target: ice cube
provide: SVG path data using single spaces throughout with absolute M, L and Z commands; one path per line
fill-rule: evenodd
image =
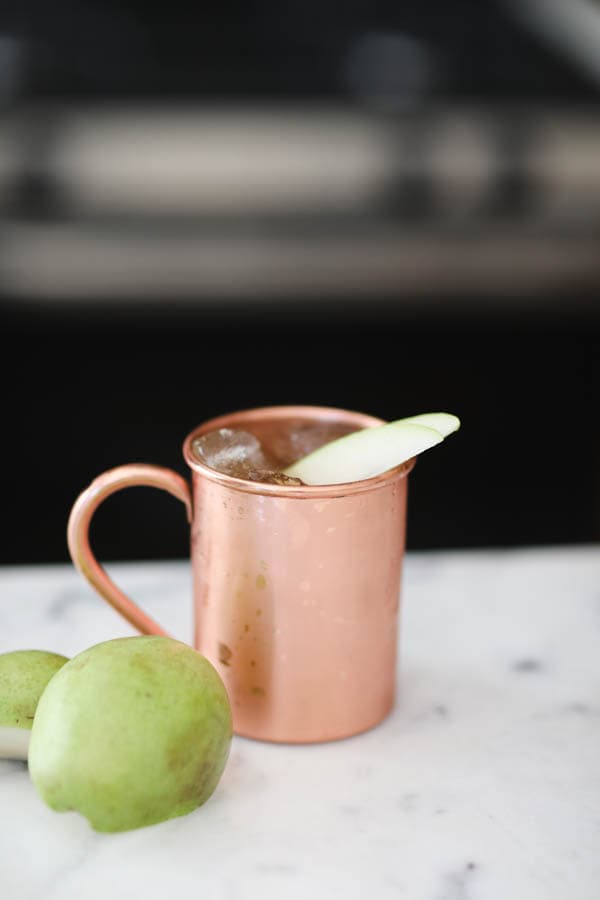
M 272 483 L 290 486 L 303 485 L 301 479 L 283 474 L 275 461 L 266 453 L 257 437 L 247 431 L 223 428 L 196 438 L 193 442 L 193 450 L 198 459 L 210 467 L 230 476 L 263 483 Z
M 213 432 L 210 432 L 195 439 L 193 443 L 193 449 L 198 458 L 212 468 L 227 474 L 234 475 L 241 465 L 246 468 L 251 467 L 259 470 L 270 468 L 270 462 L 263 450 L 259 440 L 252 434 L 246 431 L 223 428 Z

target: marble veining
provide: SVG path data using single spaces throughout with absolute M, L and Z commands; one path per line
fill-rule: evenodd
M 78 814 L 53 814 L 37 797 L 24 764 L 0 761 L 0 897 L 4 900 L 100 900 L 141 895 L 145 898 L 200 897 L 204 900 L 362 900 L 373 896 L 380 900 L 598 900 L 600 888 L 600 546 L 540 549 L 409 554 L 405 568 L 397 703 L 393 714 L 375 730 L 345 741 L 301 747 L 274 745 L 236 738 L 223 779 L 211 800 L 194 814 L 149 828 L 118 835 L 96 835 Z M 0 569 L 0 652 L 29 646 L 73 655 L 93 643 L 134 633 L 67 565 Z M 192 634 L 191 573 L 185 563 L 108 565 L 110 575 L 176 637 L 185 640 Z

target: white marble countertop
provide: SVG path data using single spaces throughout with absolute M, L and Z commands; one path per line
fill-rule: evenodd
M 600 546 L 519 551 L 409 554 L 404 576 L 399 699 L 393 715 L 371 732 L 337 743 L 297 747 L 268 744 L 235 738 L 226 771 L 212 799 L 195 813 L 153 827 L 117 835 L 98 835 L 76 813 L 56 814 L 44 806 L 30 782 L 25 764 L 0 761 L 0 897 L 4 900 L 84 900 L 143 896 L 145 900 L 188 896 L 211 900 L 351 900 L 405 898 L 416 900 L 596 900 L 600 895 Z M 22 648 L 50 649 L 71 655 L 99 641 L 133 632 L 68 566 L 0 569 L 0 652 Z M 191 634 L 190 568 L 183 562 L 108 566 L 121 585 L 178 638 Z

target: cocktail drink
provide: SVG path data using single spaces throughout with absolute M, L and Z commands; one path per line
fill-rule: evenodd
M 291 419 L 280 424 L 268 423 L 255 423 L 253 432 L 238 429 L 220 428 L 197 437 L 192 443 L 193 452 L 200 462 L 229 476 L 252 481 L 294 487 L 304 485 L 303 479 L 284 473 L 287 467 L 321 447 L 354 431 L 350 426 L 333 423 L 314 423 Z
M 222 428 L 202 434 L 192 441 L 192 448 L 200 462 L 231 476 L 248 480 L 290 486 L 347 483 L 366 479 L 393 468 L 442 441 L 446 436 L 460 427 L 458 417 L 444 413 L 429 413 L 394 421 L 370 430 L 332 422 L 313 423 L 291 416 L 282 422 L 270 423 L 254 423 L 255 432 Z

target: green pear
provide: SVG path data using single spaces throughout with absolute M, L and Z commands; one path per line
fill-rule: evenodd
M 219 781 L 228 757 L 232 735 L 231 709 L 223 682 L 209 661 L 191 647 L 168 637 L 142 636 L 108 640 L 84 651 L 67 663 L 48 687 L 41 700 L 34 720 L 29 755 L 29 769 L 32 780 L 44 801 L 56 811 L 76 810 L 83 814 L 97 832 L 117 832 L 143 827 L 191 812 L 210 798 Z
M 395 421 L 371 428 L 361 429 L 324 445 L 296 462 L 284 470 L 286 475 L 299 478 L 307 485 L 348 483 L 373 477 L 395 467 L 443 441 L 446 435 L 458 429 L 460 423 L 457 417 L 444 413 L 432 413 Z
M 49 681 L 67 661 L 66 657 L 55 653 L 38 650 L 19 650 L 6 653 L 0 655 L 0 758 L 27 759 L 28 748 L 32 726 L 38 702 Z

